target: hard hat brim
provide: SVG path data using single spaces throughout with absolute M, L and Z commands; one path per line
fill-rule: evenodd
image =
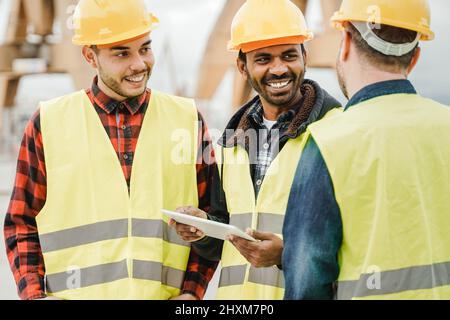
M 417 25 L 410 24 L 406 24 L 405 22 L 392 19 L 383 18 L 378 21 L 373 21 L 373 23 L 378 23 L 408 30 L 415 31 L 421 34 L 420 40 L 425 41 L 432 41 L 435 37 L 435 33 L 427 27 L 421 27 Z M 333 16 L 330 21 L 332 27 L 338 30 L 344 30 L 343 23 L 347 21 L 368 22 L 367 16 L 347 16 L 338 11 Z
M 302 44 L 309 41 L 313 39 L 314 37 L 312 32 L 308 32 L 307 34 L 303 35 L 299 35 L 283 37 L 266 39 L 235 45 L 230 42 L 228 45 L 228 50 L 234 52 L 240 51 L 241 50 L 245 53 L 249 52 L 263 48 L 277 45 L 298 44 Z
M 141 36 L 152 32 L 157 28 L 159 23 L 159 19 L 155 16 L 149 12 L 150 19 L 148 25 L 143 27 L 128 31 L 124 33 L 108 37 L 103 37 L 97 34 L 95 38 L 88 38 L 76 35 L 72 38 L 72 42 L 74 45 L 83 46 L 87 45 L 88 46 L 96 45 L 99 46 L 112 46 L 118 43 L 123 42 L 128 42 Z
M 287 45 L 291 44 L 293 45 L 302 44 L 312 39 L 312 35 L 311 37 L 305 36 L 294 36 L 290 37 L 285 37 L 273 39 L 270 39 L 248 43 L 242 44 L 239 49 L 246 53 L 267 47 L 275 46 L 280 45 Z

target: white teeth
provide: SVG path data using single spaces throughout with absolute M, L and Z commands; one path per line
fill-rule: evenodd
M 283 82 L 273 83 L 269 83 L 267 84 L 273 88 L 279 89 L 287 86 L 290 82 L 291 81 L 287 81 Z
M 128 77 L 124 78 L 128 81 L 133 82 L 140 82 L 144 80 L 145 75 L 143 73 L 142 75 L 130 77 Z

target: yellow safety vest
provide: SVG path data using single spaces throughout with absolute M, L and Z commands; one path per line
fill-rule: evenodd
M 37 217 L 38 230 L 46 269 L 46 283 L 48 295 L 66 299 L 166 299 L 180 294 L 191 246 L 181 240 L 173 229 L 168 227 L 166 218 L 162 216 L 161 208 L 173 210 L 182 205 L 197 204 L 196 168 L 198 125 L 197 111 L 192 100 L 174 97 L 153 91 L 142 127 L 133 162 L 131 185 L 129 190 L 115 151 L 94 108 L 85 92 L 79 92 L 41 104 L 41 123 L 47 174 L 47 197 L 45 206 Z
M 319 147 L 332 178 L 337 202 L 340 208 L 343 222 L 343 242 L 339 253 L 340 273 L 338 281 L 337 299 L 450 299 L 450 200 L 450 108 L 413 94 L 395 94 L 375 98 L 352 107 L 346 112 L 331 119 L 326 119 L 312 125 L 309 130 Z
M 217 158 L 219 162 L 223 157 L 223 188 L 226 196 L 227 206 L 230 216 L 230 224 L 237 226 L 243 230 L 250 228 L 261 231 L 273 233 L 282 238 L 282 229 L 291 187 L 297 166 L 309 134 L 304 133 L 295 139 L 289 140 L 270 166 L 262 184 L 257 201 L 255 197 L 255 193 L 250 171 L 250 167 L 248 154 L 242 146 L 237 146 L 233 148 L 219 148 Z M 279 300 L 284 298 L 284 279 L 283 272 L 276 266 L 265 268 L 254 268 L 248 262 L 230 242 L 224 242 L 221 264 L 222 267 L 217 298 L 221 300 Z M 326 115 L 328 116 L 341 111 L 335 108 Z

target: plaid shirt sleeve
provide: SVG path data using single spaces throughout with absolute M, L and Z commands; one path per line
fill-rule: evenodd
M 213 146 L 207 127 L 203 118 L 199 112 L 199 130 L 198 141 L 199 149 L 197 165 L 197 180 L 199 203 L 199 208 L 205 212 L 209 212 L 211 203 L 211 187 L 213 178 L 213 174 L 216 168 Z M 191 294 L 199 299 L 203 299 L 205 293 L 208 285 L 214 274 L 217 267 L 218 263 L 203 258 L 191 250 L 191 252 L 187 268 L 182 292 L 185 294 Z
M 36 299 L 45 297 L 44 280 L 45 268 L 37 230 L 36 217 L 44 206 L 46 197 L 46 176 L 42 138 L 40 128 L 39 110 L 27 125 L 20 149 L 13 192 L 4 223 L 4 236 L 6 244 L 7 256 L 17 285 L 19 297 L 23 299 Z

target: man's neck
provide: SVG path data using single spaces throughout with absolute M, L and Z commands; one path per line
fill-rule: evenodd
M 296 109 L 302 97 L 303 96 L 301 96 L 296 99 L 294 103 L 292 103 L 288 106 L 285 107 L 281 106 L 276 106 L 269 103 L 263 99 L 261 99 L 261 101 L 265 119 L 271 121 L 277 121 L 280 115 L 290 110 Z
M 350 99 L 357 93 L 364 88 L 375 83 L 393 80 L 404 80 L 408 78 L 405 75 L 397 73 L 391 73 L 383 71 L 377 70 L 361 70 L 358 77 L 352 77 L 347 87 L 348 91 L 349 99 Z
M 97 84 L 100 90 L 105 94 L 112 99 L 116 101 L 121 102 L 125 101 L 128 98 L 121 96 L 108 87 L 101 79 L 102 78 L 98 77 L 98 82 Z

